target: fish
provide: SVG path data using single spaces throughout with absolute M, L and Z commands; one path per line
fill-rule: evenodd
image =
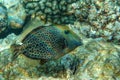
M 83 45 L 82 40 L 79 36 L 75 33 L 67 26 L 60 25 L 56 25 L 52 24 L 53 25 L 45 26 L 39 26 L 30 31 L 25 34 L 21 39 L 21 44 L 14 43 L 10 46 L 11 52 L 12 50 L 13 55 L 12 59 L 14 60 L 21 54 L 22 54 L 31 59 L 40 60 L 46 63 L 48 61 L 52 60 L 56 60 L 67 54 L 72 51 L 79 46 Z M 19 38 L 18 39 L 19 41 Z

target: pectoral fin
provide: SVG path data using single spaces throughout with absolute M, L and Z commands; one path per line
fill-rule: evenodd
M 43 65 L 47 62 L 49 61 L 46 59 L 40 59 L 40 65 Z

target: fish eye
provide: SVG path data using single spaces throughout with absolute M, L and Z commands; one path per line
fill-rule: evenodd
M 69 34 L 70 31 L 69 30 L 65 30 L 64 32 L 65 34 Z

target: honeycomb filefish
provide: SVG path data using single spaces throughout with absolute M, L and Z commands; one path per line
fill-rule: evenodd
M 21 41 L 22 44 L 21 45 L 19 44 L 13 44 L 11 45 L 11 49 L 14 54 L 13 59 L 18 58 L 16 57 L 20 54 L 23 54 L 29 58 L 39 60 L 52 60 L 57 59 L 63 56 L 69 52 L 73 50 L 77 47 L 81 45 L 82 45 L 82 41 L 79 36 L 74 33 L 74 32 L 70 30 L 68 26 L 52 25 L 48 26 L 41 26 L 36 28 L 32 30 L 27 34 L 24 37 Z

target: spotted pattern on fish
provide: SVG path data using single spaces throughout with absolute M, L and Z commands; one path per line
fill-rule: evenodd
M 34 59 L 44 59 L 48 60 L 53 59 L 57 59 L 63 56 L 77 47 L 81 45 L 81 43 L 82 43 L 80 38 L 68 28 L 63 29 L 65 28 L 60 26 L 59 27 L 55 26 L 51 25 L 53 26 L 41 26 L 35 29 L 34 29 L 23 38 L 22 42 L 23 44 L 18 48 L 13 46 L 17 45 L 15 44 L 14 44 L 10 47 L 13 49 L 13 53 L 18 55 L 22 53 L 23 54 L 28 57 Z M 17 52 L 14 50 L 19 49 Z

